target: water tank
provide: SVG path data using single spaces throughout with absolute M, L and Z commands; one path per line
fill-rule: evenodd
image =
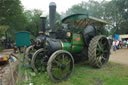
M 30 46 L 30 33 L 28 32 L 16 32 L 16 45 L 17 47 Z

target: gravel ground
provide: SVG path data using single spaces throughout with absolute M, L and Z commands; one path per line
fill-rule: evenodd
M 9 63 L 8 62 L 6 63 L 0 63 L 0 85 L 7 85 L 12 82 L 11 81 L 10 78 L 11 80 L 10 68 L 9 67 Z M 0 55 L 7 55 L 7 56 L 14 51 L 11 49 L 6 49 L 8 50 L 4 50 L 3 52 L 0 52 Z M 13 69 L 15 67 L 15 63 L 11 63 Z
M 110 61 L 122 64 L 127 65 L 128 65 L 128 48 L 123 48 L 119 50 L 118 50 L 115 52 L 111 50 Z

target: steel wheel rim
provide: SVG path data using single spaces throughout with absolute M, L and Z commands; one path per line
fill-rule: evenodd
M 96 57 L 98 64 L 97 62 L 98 66 L 102 66 L 107 63 L 107 62 L 109 58 L 109 45 L 107 39 L 103 37 L 104 38 L 101 38 L 98 42 L 96 52 Z
M 30 49 L 30 51 L 28 55 L 28 58 L 31 59 L 32 59 L 32 57 L 34 53 L 36 50 L 37 49 Z
M 35 59 L 34 63 L 37 71 L 40 72 L 45 72 L 46 71 L 46 67 L 43 62 L 43 57 L 44 59 L 45 53 L 43 52 L 41 52 L 36 55 L 37 57 Z
M 73 62 L 71 57 L 69 57 L 71 56 L 65 53 L 61 53 L 63 54 L 58 54 L 53 60 L 52 62 L 51 71 L 53 78 L 55 78 L 57 80 L 63 80 L 67 78 L 72 72 L 73 66 Z

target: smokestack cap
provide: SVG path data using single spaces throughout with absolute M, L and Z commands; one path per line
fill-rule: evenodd
M 48 17 L 42 16 L 39 17 L 42 19 L 46 19 Z
M 44 11 L 43 14 L 40 15 L 40 17 L 47 17 L 47 15 Z
M 55 6 L 56 8 L 56 3 L 54 2 L 50 2 L 49 6 Z

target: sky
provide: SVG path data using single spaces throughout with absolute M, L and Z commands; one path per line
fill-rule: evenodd
M 73 4 L 74 5 L 80 3 L 83 1 L 88 2 L 88 0 L 21 0 L 21 2 L 25 9 L 30 9 L 28 10 L 35 9 L 39 9 L 46 13 L 47 14 L 49 10 L 49 3 L 51 2 L 55 2 L 57 7 L 56 11 L 57 9 L 57 12 L 62 13 L 67 12 L 65 11 L 69 9 L 67 8 L 71 8 Z M 99 1 L 103 1 L 101 0 L 96 0 Z

